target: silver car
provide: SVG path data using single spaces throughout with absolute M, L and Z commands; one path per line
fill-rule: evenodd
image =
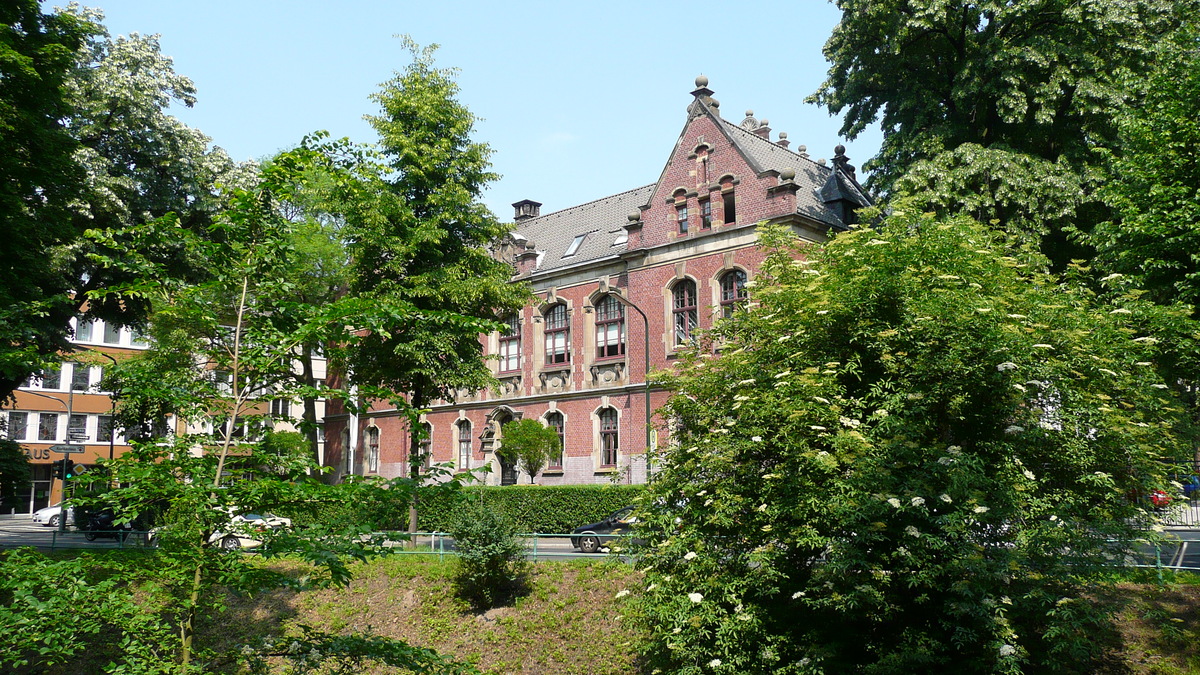
M 44 526 L 53 527 L 58 527 L 60 523 L 62 507 L 60 503 L 37 510 L 33 514 L 33 522 Z M 67 524 L 70 525 L 74 524 L 74 508 L 68 508 L 67 515 Z

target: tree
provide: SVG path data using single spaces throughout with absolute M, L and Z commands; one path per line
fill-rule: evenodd
M 192 81 L 175 73 L 170 58 L 162 55 L 156 35 L 111 38 L 102 24 L 103 13 L 73 4 L 45 19 L 62 34 L 75 25 L 69 42 L 73 54 L 56 78 L 48 76 L 40 84 L 44 101 L 54 100 L 53 137 L 28 130 L 33 152 L 14 152 L 12 158 L 32 157 L 43 175 L 33 187 L 48 196 L 37 208 L 53 219 L 26 222 L 6 241 L 15 242 L 11 266 L 13 302 L 1 303 L 15 318 L 5 324 L 12 337 L 6 340 L 5 372 L 0 383 L 0 397 L 5 397 L 45 361 L 70 352 L 70 320 L 80 314 L 123 325 L 144 326 L 150 308 L 141 297 L 116 298 L 90 292 L 134 279 L 96 263 L 128 248 L 129 241 L 116 240 L 117 248 L 97 249 L 97 241 L 82 236 L 90 227 L 116 231 L 145 224 L 168 213 L 176 213 L 179 226 L 198 233 L 206 232 L 227 193 L 215 186 L 244 187 L 253 181 L 253 167 L 233 163 L 222 149 L 210 147 L 210 139 L 165 112 L 173 102 L 191 107 L 196 100 Z M 142 256 L 152 256 L 162 269 L 178 277 L 196 279 L 208 271 L 195 267 L 168 232 L 152 228 L 141 231 Z M 48 48 L 42 64 L 54 63 Z M 162 239 L 151 239 L 147 233 L 160 233 Z M 21 213 L 3 205 L 4 213 Z M 55 58 L 66 58 L 60 48 Z
M 533 419 L 520 419 L 505 424 L 502 429 L 502 445 L 499 452 L 505 455 L 510 461 L 519 462 L 522 468 L 529 476 L 532 484 L 536 475 L 560 449 L 560 442 L 556 430 Z
M 415 492 L 454 489 L 458 481 L 420 488 L 408 479 L 323 484 L 313 473 L 316 468 L 295 433 L 260 433 L 266 412 L 257 399 L 267 392 L 293 394 L 298 387 L 290 377 L 298 347 L 309 342 L 343 344 L 350 340 L 349 322 L 370 328 L 413 311 L 410 306 L 345 298 L 316 309 L 294 299 L 292 230 L 295 225 L 278 206 L 314 164 L 336 169 L 327 155 L 303 147 L 280 156 L 265 169 L 255 190 L 234 189 L 207 238 L 176 227 L 172 216 L 147 225 L 174 230 L 182 248 L 212 272 L 200 283 L 185 283 L 160 269 L 161 261 L 136 246 L 123 251 L 108 231 L 91 232 L 99 245 L 119 252 L 101 263 L 143 277 L 103 293 L 146 298 L 154 308 L 149 351 L 115 366 L 113 383 L 127 427 L 170 413 L 187 432 L 160 431 L 77 482 L 78 507 L 114 510 L 122 523 L 154 517 L 158 554 L 110 567 L 85 561 L 59 562 L 20 556 L 14 559 L 19 574 L 6 575 L 1 592 L 15 601 L 0 614 L 0 629 L 14 639 L 0 653 L 0 663 L 19 665 L 35 656 L 40 667 L 66 661 L 84 648 L 83 638 L 104 633 L 106 643 L 122 646 L 107 667 L 110 672 L 225 672 L 251 668 L 264 673 L 268 658 L 294 659 L 299 673 L 327 664 L 355 665 L 371 659 L 420 672 L 471 672 L 471 668 L 445 662 L 433 652 L 380 638 L 328 635 L 301 628 L 295 634 L 222 652 L 197 642 L 196 618 L 221 612 L 218 590 L 249 593 L 272 587 L 347 584 L 350 562 L 383 552 L 386 538 L 372 534 L 366 523 L 318 518 L 321 513 L 351 503 L 372 503 L 389 497 L 406 504 Z M 240 531 L 231 515 L 265 510 L 282 512 L 309 522 L 304 530 Z M 263 557 L 288 556 L 291 573 L 221 551 L 240 534 L 264 541 Z M 102 579 L 102 592 L 121 599 L 78 599 L 87 578 Z M 74 611 L 71 619 L 55 622 L 53 612 Z M 73 584 L 44 583 L 65 577 L 78 579 Z
M 1198 30 L 1194 24 L 1164 44 L 1161 61 L 1145 84 L 1146 96 L 1141 105 L 1124 110 L 1117 120 L 1123 152 L 1113 158 L 1112 180 L 1100 193 L 1113 208 L 1115 218 L 1097 227 L 1090 240 L 1097 250 L 1096 264 L 1107 272 L 1127 275 L 1155 301 L 1164 304 L 1178 302 L 1200 307 L 1200 268 L 1196 256 L 1200 240 L 1200 169 L 1194 151 L 1200 144 L 1200 57 L 1196 50 Z
M 351 295 L 367 300 L 401 299 L 419 310 L 385 331 L 371 331 L 356 339 L 345 361 L 357 385 L 378 385 L 405 393 L 415 414 L 439 398 L 452 399 L 458 389 L 479 390 L 494 382 L 480 349 L 478 335 L 498 329 L 497 318 L 521 308 L 531 295 L 524 285 L 510 283 L 512 267 L 490 256 L 487 247 L 507 230 L 479 200 L 484 187 L 497 177 L 488 166 L 489 147 L 471 140 L 475 117 L 458 100 L 453 70 L 435 68 L 433 58 L 436 47 L 420 48 L 409 38 L 404 41 L 414 60 L 372 97 L 382 108 L 380 114 L 366 117 L 379 134 L 382 158 L 389 171 L 387 193 L 367 211 L 348 214 L 345 230 L 352 261 Z M 422 461 L 420 445 L 421 426 L 414 415 L 410 420 L 410 473 L 417 477 Z M 409 519 L 415 530 L 415 510 Z
M 19 444 L 15 441 L 5 438 L 0 440 L 0 503 L 6 502 L 17 499 L 23 496 L 27 498 L 31 474 L 28 457 Z
M 13 0 L 0 7 L 0 237 L 5 243 L 5 254 L 0 262 L 0 402 L 9 398 L 18 385 L 41 366 L 44 358 L 64 347 L 65 321 L 59 321 L 71 304 L 61 293 L 68 280 L 50 252 L 78 236 L 70 221 L 69 208 L 79 193 L 84 175 L 72 158 L 78 144 L 62 121 L 71 114 L 67 82 L 75 62 L 75 54 L 94 27 L 72 14 L 42 14 L 38 0 Z
M 882 2 L 838 0 L 844 16 L 824 46 L 831 65 L 827 79 L 809 99 L 845 116 L 841 132 L 852 139 L 873 123 L 880 122 L 884 136 L 879 154 L 866 163 L 871 187 L 884 193 L 906 194 L 943 213 L 954 212 L 958 200 L 969 202 L 969 212 L 979 220 L 1037 237 L 1060 270 L 1071 258 L 1091 255 L 1066 238 L 1074 228 L 1085 232 L 1108 216 L 1105 207 L 1091 195 L 1104 177 L 1094 150 L 1118 145 L 1115 115 L 1138 98 L 1141 79 L 1151 70 L 1157 45 L 1199 9 L 1193 0 L 1114 0 L 1097 4 L 1052 0 L 930 2 L 926 0 L 889 0 Z
M 759 306 L 718 327 L 719 358 L 699 348 L 661 382 L 677 391 L 665 409 L 675 429 L 640 509 L 648 542 L 640 563 L 647 571 L 634 616 L 648 635 L 641 648 L 649 667 L 674 672 L 910 673 L 915 672 L 1091 672 L 1097 632 L 1107 611 L 1090 597 L 1112 557 L 1125 555 L 1152 515 L 1141 496 L 1165 486 L 1166 459 L 1174 458 L 1178 405 L 1155 371 L 1157 340 L 1136 329 L 1142 314 L 1154 308 L 1130 295 L 1106 305 L 1085 284 L 1048 277 L 1043 258 L 962 217 L 942 221 L 899 204 L 879 228 L 840 235 L 822 248 L 798 249 L 790 234 L 776 228 L 763 236 L 769 255 L 753 291 Z

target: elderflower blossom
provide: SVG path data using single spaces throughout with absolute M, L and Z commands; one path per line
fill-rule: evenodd
M 622 590 L 615 595 L 616 598 L 622 598 L 628 596 L 630 593 L 630 591 L 626 589 Z
M 915 507 L 924 505 L 926 500 L 922 497 L 917 496 L 911 499 L 911 505 Z
M 703 601 L 703 595 L 697 592 L 693 592 L 688 594 L 688 599 L 693 603 L 698 604 Z
M 1015 654 L 1016 650 L 1014 646 L 1009 644 L 1005 644 L 1000 646 L 999 651 L 1000 657 L 1006 657 L 1011 656 Z
M 976 513 L 980 514 L 985 513 L 989 511 L 989 507 L 983 506 L 977 506 L 972 510 Z
M 900 508 L 901 505 L 899 500 L 893 497 L 888 499 L 886 502 L 895 508 Z
M 1012 362 L 1004 362 L 996 366 L 997 370 L 1001 372 L 1017 368 L 1016 364 Z
M 688 551 L 683 557 L 684 561 L 689 561 L 698 556 L 694 551 Z
M 914 526 L 910 525 L 905 528 L 905 533 L 910 536 L 916 537 L 920 537 L 920 531 Z
M 807 592 L 803 591 L 798 591 L 794 593 L 791 595 L 792 599 L 798 599 L 805 596 Z
M 762 442 L 762 439 L 763 440 L 761 436 L 755 436 L 751 437 L 751 442 Z
M 952 498 L 947 494 L 943 494 L 939 497 L 943 502 L 948 503 L 952 503 Z
M 723 662 L 719 659 L 712 659 L 708 664 L 709 667 L 714 668 L 719 667 Z

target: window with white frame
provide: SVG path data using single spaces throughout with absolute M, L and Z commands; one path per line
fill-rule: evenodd
M 90 386 L 90 367 L 77 362 L 70 363 L 71 369 L 71 390 L 78 392 L 85 392 L 89 390 Z
M 378 473 L 379 469 L 380 437 L 380 429 L 377 427 L 368 427 L 366 435 L 367 447 L 367 457 L 368 471 L 372 473 Z
M 500 351 L 499 358 L 499 372 L 509 372 L 518 370 L 520 366 L 521 319 L 519 315 L 515 314 L 506 319 L 507 329 L 500 335 L 499 344 Z
M 457 425 L 458 429 L 458 470 L 464 470 L 470 468 L 470 460 L 472 451 L 471 426 L 469 420 L 460 420 Z
M 595 305 L 595 317 L 597 358 L 611 358 L 625 355 L 625 318 L 623 305 L 612 296 L 608 295 L 603 298 Z
M 38 433 L 37 440 L 42 441 L 58 441 L 58 433 L 59 415 L 56 413 L 38 413 Z
M 723 274 L 720 280 L 721 297 L 720 302 L 723 318 L 730 318 L 738 307 L 744 306 L 747 295 L 746 284 L 747 278 L 745 272 L 740 270 L 732 270 Z
M 7 440 L 21 441 L 27 438 L 30 413 L 19 411 L 9 411 L 7 414 L 7 424 L 5 432 Z
M 697 294 L 695 283 L 689 279 L 685 279 L 678 282 L 672 290 L 673 306 L 674 344 L 679 347 L 692 341 L 698 322 Z
M 570 335 L 569 316 L 565 304 L 556 304 L 547 310 L 544 316 L 545 360 L 546 365 L 565 364 L 570 362 Z
M 545 421 L 547 426 L 555 430 L 559 440 L 559 449 L 549 457 L 547 463 L 547 468 L 551 470 L 558 470 L 562 468 L 563 464 L 563 457 L 565 453 L 565 425 L 564 418 L 561 412 L 555 411 L 551 411 L 545 415 Z
M 617 411 L 612 408 L 604 408 L 599 412 L 601 451 L 601 464 L 606 467 L 615 466 L 617 462 L 619 450 L 619 419 Z

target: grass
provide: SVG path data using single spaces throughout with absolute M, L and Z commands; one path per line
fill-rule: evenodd
M 218 633 L 236 625 L 239 637 L 273 634 L 299 634 L 303 625 L 330 632 L 368 631 L 439 651 L 450 658 L 471 663 L 485 673 L 510 674 L 611 675 L 635 672 L 633 654 L 627 646 L 632 636 L 616 617 L 614 594 L 634 582 L 636 574 L 628 565 L 599 559 L 540 563 L 533 566 L 530 593 L 509 606 L 478 613 L 453 594 L 450 581 L 453 562 L 417 556 L 392 556 L 356 566 L 354 581 L 346 588 L 304 592 L 276 591 L 253 598 L 228 598 L 229 614 L 205 628 Z

